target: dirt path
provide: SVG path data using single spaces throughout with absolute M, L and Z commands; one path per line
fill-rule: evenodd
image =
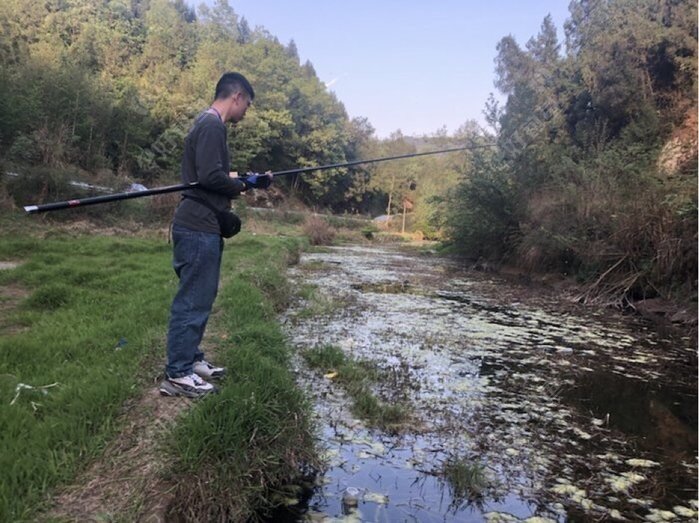
M 156 377 L 144 389 L 139 396 L 126 404 L 120 417 L 115 423 L 122 428 L 114 440 L 110 442 L 102 454 L 68 486 L 58 490 L 51 501 L 47 516 L 61 521 L 90 522 L 112 521 L 154 523 L 166 522 L 167 510 L 173 499 L 174 484 L 168 477 L 169 460 L 163 451 L 163 441 L 181 415 L 194 405 L 194 401 L 184 398 L 163 397 L 159 394 L 158 387 L 161 377 L 162 360 L 149 362 L 150 375 Z M 211 326 L 202 345 L 205 352 L 215 357 L 215 351 L 219 337 L 214 313 Z
M 80 475 L 74 483 L 59 493 L 53 500 L 53 506 L 47 515 L 61 520 L 80 521 L 141 521 L 149 523 L 164 522 L 166 510 L 171 500 L 170 494 L 171 486 L 163 475 L 165 465 L 159 445 L 179 415 L 191 406 L 191 401 L 183 398 L 164 398 L 159 395 L 156 382 L 148 387 L 141 396 L 125 407 L 123 416 L 118 423 L 124 427 L 114 441 L 108 445 L 102 456 Z

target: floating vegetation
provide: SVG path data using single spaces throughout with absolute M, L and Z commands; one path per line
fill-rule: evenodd
M 376 503 L 385 505 L 389 502 L 389 498 L 386 495 L 374 492 L 368 492 L 363 495 L 363 501 L 368 502 Z
M 587 496 L 587 491 L 576 486 L 563 479 L 558 479 L 559 483 L 550 489 L 551 492 L 566 497 L 571 501 L 585 507 L 591 507 L 591 502 Z
M 506 523 L 519 522 L 520 519 L 510 514 L 501 512 L 489 512 L 484 514 L 484 517 L 487 523 Z
M 378 399 L 371 388 L 372 383 L 380 378 L 381 374 L 375 366 L 368 361 L 358 361 L 346 356 L 340 348 L 330 345 L 326 345 L 305 350 L 302 354 L 310 367 L 321 371 L 325 379 L 334 380 L 345 388 L 353 401 L 353 412 L 372 426 L 392 431 L 399 431 L 408 420 L 408 410 L 405 405 L 385 402 Z
M 647 521 L 656 522 L 662 522 L 675 520 L 677 516 L 674 512 L 665 510 L 655 509 L 650 509 L 650 513 L 646 515 L 644 519 Z
M 626 464 L 633 467 L 640 467 L 645 468 L 656 467 L 660 465 L 660 463 L 650 460 L 633 458 L 625 461 Z
M 673 512 L 678 515 L 682 517 L 692 518 L 696 519 L 698 514 L 697 511 L 691 508 L 682 506 L 673 506 Z
M 365 293 L 373 292 L 374 293 L 386 293 L 388 294 L 405 293 L 411 292 L 412 288 L 408 280 L 397 282 L 393 281 L 385 282 L 377 282 L 357 284 L 352 284 L 350 288 Z
M 395 520 L 444 521 L 446 505 L 457 520 L 465 509 L 489 521 L 553 521 L 589 519 L 633 519 L 672 510 L 675 518 L 687 518 L 696 494 L 696 370 L 686 365 L 688 343 L 663 338 L 632 318 L 592 312 L 545 296 L 526 296 L 524 291 L 484 274 L 466 273 L 448 260 L 421 257 L 386 248 L 341 247 L 304 255 L 294 275 L 301 283 L 312 283 L 315 294 L 348 304 L 320 317 L 298 318 L 288 324 L 290 338 L 296 347 L 333 346 L 326 354 L 303 352 L 306 364 L 317 369 L 311 373 L 298 366 L 299 378 L 312 396 L 322 439 L 333 451 L 319 496 L 311 501 L 327 518 L 342 517 L 341 492 L 350 486 L 387 495 L 387 503 L 359 503 L 364 520 Z M 455 456 L 468 456 L 463 465 L 488 464 L 486 485 L 474 501 L 461 502 L 468 489 L 455 488 L 445 475 L 445 465 Z M 410 417 L 398 435 L 376 427 L 374 408 L 409 404 Z M 358 401 L 357 391 L 370 395 Z M 360 367 L 344 368 L 349 360 Z
M 647 478 L 643 475 L 627 472 L 620 475 L 611 474 L 605 477 L 604 476 L 604 481 L 609 484 L 612 490 L 618 493 L 628 493 L 630 488 Z

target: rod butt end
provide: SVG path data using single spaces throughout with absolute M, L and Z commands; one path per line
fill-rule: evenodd
M 36 205 L 31 205 L 29 206 L 24 206 L 24 209 L 26 213 L 30 214 L 37 213 L 38 211 L 38 206 Z

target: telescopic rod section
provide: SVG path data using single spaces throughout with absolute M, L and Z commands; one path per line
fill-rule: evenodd
M 195 182 L 190 184 L 182 184 L 144 190 L 98 196 L 51 203 L 45 204 L 24 206 L 25 213 L 31 214 L 97 204 L 161 194 L 182 191 L 198 187 L 199 183 Z
M 85 206 L 154 195 L 188 190 L 200 187 L 198 181 L 188 184 L 182 184 L 131 192 L 112 194 L 45 204 L 24 206 L 25 213 L 31 214 Z M 272 173 L 274 177 L 300 174 L 315 171 L 349 167 L 362 164 L 374 163 L 422 156 L 491 147 L 496 144 L 484 144 L 482 145 L 474 145 L 417 153 L 408 154 L 342 163 L 292 169 Z

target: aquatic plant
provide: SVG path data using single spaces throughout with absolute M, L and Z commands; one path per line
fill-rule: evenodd
M 478 462 L 468 458 L 458 457 L 453 457 L 445 463 L 442 471 L 442 475 L 449 485 L 453 497 L 457 500 L 470 500 L 479 497 L 488 484 L 484 465 Z

